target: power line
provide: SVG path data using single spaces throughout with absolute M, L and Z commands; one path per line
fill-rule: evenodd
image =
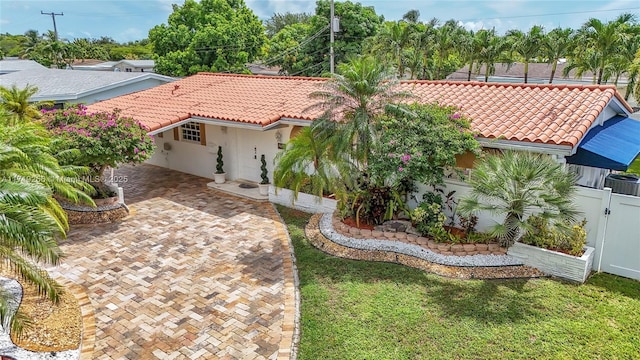
M 58 14 L 54 12 L 46 13 L 41 10 L 41 14 L 44 15 L 49 15 L 52 17 L 54 29 L 55 38 L 54 40 L 58 41 L 58 36 L 57 27 L 56 25 L 55 16 L 62 16 L 64 15 L 62 12 Z
M 589 13 L 606 12 L 618 11 L 633 10 L 639 10 L 640 7 L 635 7 L 631 8 L 623 8 L 602 10 L 580 11 L 569 12 L 557 13 L 552 13 L 529 15 L 522 15 L 499 17 L 491 17 L 470 19 L 456 20 L 460 22 L 471 21 L 488 20 L 501 19 L 499 20 L 508 19 L 522 18 L 533 17 L 550 16 L 559 15 L 568 15 Z

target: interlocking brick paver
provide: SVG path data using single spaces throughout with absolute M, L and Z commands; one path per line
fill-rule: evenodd
M 62 264 L 53 269 L 84 288 L 95 309 L 95 329 L 94 359 L 188 359 L 240 358 L 245 359 L 281 358 L 290 351 L 291 340 L 283 337 L 283 328 L 288 337 L 293 324 L 284 324 L 285 314 L 294 310 L 289 299 L 293 297 L 290 256 L 284 228 L 270 204 L 254 202 L 220 193 L 205 187 L 209 180 L 153 166 L 144 165 L 117 169 L 118 177 L 128 177 L 128 182 L 122 184 L 132 214 L 120 223 L 74 226 L 60 246 L 67 255 Z

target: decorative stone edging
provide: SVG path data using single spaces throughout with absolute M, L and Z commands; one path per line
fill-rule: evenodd
M 63 207 L 67 215 L 69 224 L 93 224 L 110 223 L 124 218 L 129 215 L 129 208 L 124 204 L 116 204 L 114 207 L 106 209 L 99 209 L 91 208 L 87 210 L 74 210 Z
M 496 243 L 482 244 L 456 244 L 438 243 L 428 238 L 405 232 L 395 232 L 375 230 L 361 229 L 347 225 L 335 216 L 331 219 L 335 231 L 342 235 L 357 239 L 367 239 L 396 241 L 404 243 L 417 245 L 436 253 L 444 255 L 464 256 L 471 255 L 505 255 L 508 250 Z
M 355 248 L 339 244 L 327 238 L 321 231 L 321 219 L 328 215 L 329 226 L 331 222 L 330 214 L 316 214 L 311 217 L 305 231 L 307 237 L 315 247 L 331 255 L 350 259 L 396 263 L 434 273 L 441 276 L 463 279 L 497 279 L 541 277 L 545 275 L 536 269 L 523 265 L 519 265 L 515 262 L 511 265 L 475 266 L 471 265 L 459 266 L 435 263 L 413 255 L 405 254 L 386 249 L 377 249 L 373 247 L 366 249 Z M 508 260 L 510 257 L 503 255 L 501 257 Z M 353 241 L 365 242 L 355 238 Z M 494 257 L 494 255 L 475 255 Z M 422 249 L 426 252 L 431 252 L 430 250 Z

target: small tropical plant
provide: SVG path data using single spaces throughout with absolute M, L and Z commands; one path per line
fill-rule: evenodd
M 307 187 L 309 193 L 321 197 L 326 193 L 337 193 L 346 185 L 344 180 L 340 179 L 340 174 L 347 172 L 353 167 L 348 158 L 342 153 L 336 152 L 332 144 L 331 131 L 322 131 L 314 124 L 304 128 L 288 142 L 286 148 L 277 154 L 274 160 L 275 166 L 273 177 L 274 183 L 277 187 L 292 189 L 296 198 L 300 190 Z M 333 126 L 337 124 L 327 123 L 324 125 Z
M 28 120 L 32 120 L 40 118 L 40 114 L 39 107 L 52 105 L 48 102 L 39 102 L 34 104 L 30 102 L 30 98 L 38 92 L 38 88 L 34 86 L 28 85 L 22 89 L 18 88 L 16 85 L 12 85 L 9 89 L 0 85 L 0 104 L 2 108 L 8 112 L 10 116 L 7 119 L 11 125 Z
M 585 230 L 586 219 L 579 223 L 574 223 L 562 222 L 551 224 L 548 219 L 537 215 L 532 215 L 526 220 L 527 224 L 531 230 L 522 237 L 521 242 L 527 244 L 553 250 L 565 252 L 571 255 L 580 256 L 583 252 L 586 241 L 587 234 Z
M 220 146 L 218 146 L 217 156 L 216 163 L 216 174 L 222 174 L 224 173 L 223 166 L 224 165 L 223 158 L 222 147 Z
M 528 232 L 530 228 L 525 221 L 528 216 L 534 213 L 552 221 L 574 221 L 579 213 L 574 204 L 572 198 L 575 192 L 575 175 L 568 172 L 562 166 L 547 155 L 526 152 L 506 151 L 500 155 L 489 155 L 478 163 L 469 182 L 472 187 L 471 193 L 460 201 L 458 210 L 463 216 L 483 211 L 504 216 L 504 222 L 493 227 L 491 234 L 499 238 L 502 246 L 509 246 L 522 235 Z
M 261 172 L 261 180 L 260 184 L 264 185 L 269 184 L 268 172 L 267 167 L 266 159 L 264 154 L 262 154 L 261 157 L 261 168 L 260 166 Z

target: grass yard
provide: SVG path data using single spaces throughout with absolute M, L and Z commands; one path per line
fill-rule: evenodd
M 586 285 L 580 286 L 547 279 L 523 280 L 462 281 L 444 278 L 413 269 L 392 264 L 345 260 L 327 255 L 312 247 L 304 236 L 304 227 L 310 215 L 286 208 L 279 207 L 291 235 L 297 259 L 301 296 L 301 339 L 298 359 L 593 359 L 636 359 L 640 357 L 640 282 L 604 274 L 594 274 Z
M 627 171 L 627 172 L 632 173 L 639 175 L 640 175 L 640 157 L 639 157 L 635 159 L 635 160 L 630 166 Z

